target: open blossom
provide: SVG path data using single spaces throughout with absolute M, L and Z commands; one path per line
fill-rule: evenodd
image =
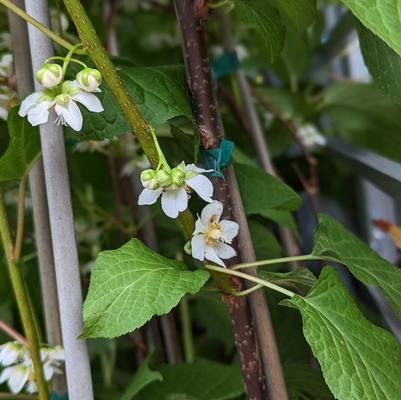
M 310 148 L 312 148 L 317 145 L 320 146 L 324 146 L 326 143 L 326 138 L 321 134 L 320 133 L 314 125 L 310 124 L 307 124 L 302 126 L 297 130 L 296 134 L 299 140 L 303 143 L 305 147 Z
M 67 125 L 76 131 L 80 131 L 83 123 L 83 118 L 77 102 L 85 106 L 89 111 L 98 113 L 104 110 L 99 99 L 93 94 L 85 91 L 78 87 L 77 81 L 64 81 L 62 85 L 49 89 L 45 89 L 40 92 L 36 92 L 28 96 L 23 100 L 18 114 L 23 117 L 27 116 L 30 123 L 34 126 L 46 123 L 51 113 L 56 115 L 54 122 L 58 125 Z
M 33 364 L 29 354 L 29 350 L 24 346 L 16 342 L 10 342 L 0 346 L 0 365 L 5 367 L 0 375 L 0 384 L 6 383 L 12 393 L 19 393 L 24 389 L 30 393 L 37 393 L 37 386 L 34 377 L 35 377 Z M 45 380 L 50 381 L 54 374 L 58 374 L 62 373 L 61 366 L 65 359 L 62 347 L 57 346 L 55 347 L 42 347 L 40 353 Z
M 162 208 L 165 214 L 171 218 L 177 218 L 178 214 L 183 211 L 188 207 L 188 194 L 192 188 L 202 199 L 208 202 L 212 202 L 211 196 L 213 195 L 213 186 L 209 179 L 201 173 L 210 172 L 204 169 L 199 168 L 194 164 L 185 165 L 183 161 L 180 165 L 169 171 L 163 169 L 158 171 L 150 170 L 143 171 L 141 175 L 141 180 L 144 188 L 138 199 L 138 205 L 147 205 L 154 204 L 161 195 Z
M 238 233 L 239 227 L 237 223 L 229 220 L 220 220 L 223 210 L 223 204 L 217 201 L 213 201 L 212 203 L 207 205 L 202 211 L 196 222 L 195 228 L 191 242 L 192 252 L 193 257 L 201 261 L 206 259 L 224 267 L 223 259 L 230 259 L 236 255 L 236 251 L 229 245 Z

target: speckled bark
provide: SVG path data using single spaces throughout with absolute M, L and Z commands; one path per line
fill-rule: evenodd
M 222 134 L 216 103 L 213 90 L 209 61 L 207 55 L 202 24 L 205 10 L 200 3 L 189 0 L 176 0 L 175 4 L 177 16 L 182 31 L 184 54 L 187 73 L 187 80 L 192 96 L 193 104 L 198 126 L 201 144 L 204 149 L 218 148 Z M 229 307 L 237 350 L 240 357 L 244 384 L 248 398 L 254 400 L 267 398 L 267 391 L 253 322 L 247 298 L 223 295 L 223 299 Z M 214 189 L 214 198 L 224 204 L 223 218 L 234 220 L 230 186 L 227 184 L 231 181 L 217 178 L 212 178 Z M 236 240 L 233 244 L 239 255 L 226 263 L 228 267 L 244 260 L 239 250 L 238 242 Z M 240 291 L 243 285 L 241 281 L 233 278 L 232 285 Z M 231 176 L 232 166 L 222 172 Z M 240 228 L 247 230 L 247 225 Z

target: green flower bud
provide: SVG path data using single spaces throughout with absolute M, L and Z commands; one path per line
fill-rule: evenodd
M 71 97 L 67 94 L 60 94 L 55 97 L 55 100 L 58 104 L 65 105 L 69 102 L 70 98 Z
M 102 76 L 100 72 L 96 69 L 90 68 L 86 68 L 82 70 L 77 74 L 76 79 L 80 87 L 86 91 L 87 91 L 91 92 L 97 90 L 100 85 L 102 81 Z
M 171 173 L 172 172 L 161 169 L 163 170 L 159 170 L 156 174 L 156 180 L 159 185 L 163 187 L 166 187 L 171 186 L 172 182 L 172 178 Z
M 171 174 L 172 176 L 172 181 L 174 186 L 180 187 L 184 185 L 185 181 L 185 174 L 181 167 L 177 167 L 173 169 Z
M 140 176 L 140 177 L 142 184 L 145 188 L 153 190 L 158 189 L 159 185 L 156 179 L 156 171 L 152 169 L 148 169 L 143 171 L 142 172 Z
M 47 88 L 54 87 L 60 83 L 63 77 L 63 70 L 61 66 L 56 64 L 45 63 L 43 67 L 36 72 L 36 78 L 40 84 Z

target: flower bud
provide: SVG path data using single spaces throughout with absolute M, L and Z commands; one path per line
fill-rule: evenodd
M 77 74 L 76 79 L 80 87 L 86 91 L 92 92 L 96 90 L 100 85 L 102 81 L 102 76 L 100 72 L 96 69 L 90 68 L 86 68 L 82 70 Z
M 183 170 L 181 168 L 177 167 L 173 169 L 171 174 L 172 176 L 172 181 L 174 186 L 181 187 L 185 182 L 185 174 Z
M 40 84 L 47 88 L 54 87 L 60 83 L 63 77 L 63 70 L 61 66 L 56 64 L 45 63 L 43 67 L 36 72 L 36 78 Z
M 166 187 L 171 186 L 172 182 L 172 179 L 171 172 L 167 171 L 162 169 L 163 170 L 159 170 L 156 174 L 156 180 L 159 185 L 163 187 Z
M 69 102 L 70 98 L 71 97 L 67 94 L 60 94 L 55 97 L 55 100 L 58 104 L 65 105 Z
M 145 188 L 153 190 L 158 189 L 159 185 L 156 180 L 156 173 L 157 172 L 152 169 L 148 169 L 143 171 L 142 172 L 140 176 L 140 177 L 142 184 Z

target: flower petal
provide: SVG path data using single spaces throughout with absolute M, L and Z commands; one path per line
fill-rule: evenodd
M 88 92 L 79 92 L 81 93 L 74 94 L 72 97 L 73 100 L 77 101 L 85 106 L 89 111 L 98 113 L 104 111 L 104 109 L 98 97 Z
M 51 101 L 42 101 L 29 109 L 27 114 L 28 118 L 28 120 L 31 124 L 32 126 L 36 126 L 47 122 L 49 118 L 49 108 L 52 106 L 53 102 Z
M 11 374 L 10 378 L 8 381 L 8 385 L 12 393 L 19 393 L 22 389 L 26 383 L 28 378 L 28 370 L 25 366 L 18 365 L 14 367 L 11 368 L 15 368 L 14 369 Z
M 202 222 L 199 216 L 195 223 L 195 229 L 193 233 L 193 235 L 196 235 L 204 232 L 206 228 L 205 227 Z
M 215 250 L 218 256 L 223 259 L 229 259 L 235 256 L 236 256 L 236 252 L 232 247 L 227 244 L 223 243 L 219 243 L 215 246 Z
M 188 171 L 190 170 L 199 173 L 212 172 L 213 170 L 214 169 L 210 169 L 208 170 L 197 167 L 196 165 L 192 163 L 185 166 L 184 171 Z
M 222 229 L 222 237 L 225 242 L 230 243 L 231 243 L 234 238 L 238 235 L 239 227 L 239 226 L 236 222 L 228 220 L 223 220 L 219 222 Z
M 205 257 L 206 259 L 215 263 L 223 267 L 225 267 L 225 265 L 223 261 L 219 258 L 216 252 L 214 247 L 210 246 L 205 246 Z
M 193 177 L 186 180 L 186 184 L 192 188 L 202 199 L 210 203 L 213 201 L 211 197 L 213 196 L 213 186 L 211 182 L 206 176 L 202 175 L 197 175 Z
M 82 127 L 83 122 L 83 118 L 80 110 L 77 104 L 73 100 L 69 100 L 67 104 L 63 105 L 56 103 L 55 110 L 58 115 L 60 115 L 69 126 L 76 131 L 80 131 Z
M 204 208 L 201 213 L 201 219 L 202 223 L 206 226 L 210 223 L 212 219 L 217 222 L 220 218 L 223 211 L 223 205 L 221 202 L 217 201 L 213 201 L 213 202 L 204 207 Z
M 184 188 L 180 188 L 173 190 L 168 190 L 162 193 L 161 204 L 162 204 L 162 208 L 165 214 L 171 218 L 177 218 L 178 214 L 186 209 L 188 205 L 188 197 L 186 192 Z
M 191 243 L 192 253 L 192 257 L 201 261 L 203 261 L 205 257 L 205 242 L 204 235 L 196 235 L 192 237 Z
M 159 188 L 155 190 L 153 190 L 145 188 L 141 193 L 138 199 L 138 205 L 150 205 L 155 203 L 161 194 L 162 192 L 162 188 Z
M 42 93 L 38 92 L 34 92 L 26 97 L 21 103 L 18 113 L 21 117 L 25 117 L 27 114 L 29 109 L 36 105 L 37 102 Z

